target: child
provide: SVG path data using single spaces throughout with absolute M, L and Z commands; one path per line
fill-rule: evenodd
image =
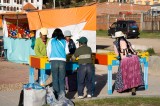
M 88 98 L 92 97 L 92 78 L 93 78 L 92 76 L 94 71 L 94 67 L 92 59 L 92 52 L 91 48 L 87 46 L 87 43 L 88 41 L 86 37 L 82 37 L 76 41 L 80 42 L 79 43 L 79 49 L 78 47 L 72 57 L 72 60 L 76 60 L 74 59 L 78 58 L 79 69 L 78 70 L 78 97 L 79 99 L 83 99 L 84 98 L 83 94 L 84 86 L 85 88 L 85 83 L 86 81 L 87 93 L 87 97 L 90 97 Z

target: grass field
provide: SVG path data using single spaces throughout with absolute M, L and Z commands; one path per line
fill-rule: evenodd
M 160 98 L 158 97 L 144 97 L 146 98 L 140 97 L 126 97 L 122 98 L 110 98 L 102 99 L 94 100 L 90 100 L 84 101 L 86 100 L 75 102 L 75 106 L 160 106 Z
M 86 99 L 78 100 L 74 102 L 75 106 L 160 106 L 160 97 L 116 97 L 114 98 L 110 98 L 96 99 L 92 99 L 88 100 Z M 48 105 L 42 105 L 45 106 L 50 106 Z
M 142 38 L 156 38 L 160 39 L 160 32 L 152 32 L 154 33 L 150 32 L 147 32 L 141 31 L 139 37 Z M 97 36 L 100 37 L 111 37 L 109 36 L 108 35 L 108 34 L 106 30 L 97 30 Z

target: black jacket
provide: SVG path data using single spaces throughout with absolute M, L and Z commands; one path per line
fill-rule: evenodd
M 76 46 L 73 40 L 71 38 L 68 45 L 70 54 L 74 54 L 75 50 L 76 50 Z

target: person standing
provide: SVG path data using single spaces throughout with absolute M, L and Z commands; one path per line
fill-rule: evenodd
M 79 99 L 83 99 L 84 98 L 83 94 L 84 96 L 84 90 L 85 84 L 87 88 L 87 97 L 90 97 L 88 98 L 92 97 L 92 83 L 94 82 L 92 82 L 94 70 L 94 67 L 92 59 L 92 51 L 90 47 L 88 46 L 87 45 L 88 39 L 86 37 L 82 37 L 76 41 L 80 42 L 79 43 L 79 49 L 78 47 L 72 57 L 72 60 L 76 60 L 74 59 L 78 58 L 78 62 L 79 66 L 78 71 L 78 97 Z M 86 81 L 86 84 L 85 83 Z
M 125 38 L 125 36 L 122 31 L 119 31 L 115 33 L 116 40 L 113 42 L 114 46 L 114 50 L 115 54 L 119 57 L 120 63 L 116 77 L 115 85 L 115 89 L 119 92 L 122 92 L 126 90 L 130 90 L 132 91 L 132 95 L 136 95 L 136 88 L 142 85 L 144 85 L 143 75 L 140 64 L 139 59 L 139 57 L 135 54 L 137 54 L 132 47 L 130 42 L 128 42 Z
M 53 31 L 52 38 L 49 42 L 47 48 L 47 55 L 51 64 L 52 78 L 52 83 L 53 89 L 55 94 L 58 99 L 62 97 L 65 97 L 65 82 L 66 66 L 66 54 L 70 53 L 69 52 L 68 46 L 61 29 L 57 28 Z
M 74 42 L 71 38 L 72 34 L 71 36 L 71 31 L 67 30 L 65 31 L 64 32 L 64 36 L 68 44 L 70 54 L 74 54 L 75 50 L 76 50 L 76 46 Z
M 34 48 L 35 54 L 36 56 L 40 57 L 47 56 L 47 53 L 46 48 L 49 41 L 50 40 L 47 36 L 48 32 L 47 28 L 41 28 L 40 31 L 40 37 L 36 39 Z M 46 79 L 48 79 L 48 78 L 51 73 L 51 71 L 50 70 L 46 70 Z M 38 79 L 35 81 L 38 82 L 40 81 L 39 76 L 40 78 L 40 71 L 38 68 Z

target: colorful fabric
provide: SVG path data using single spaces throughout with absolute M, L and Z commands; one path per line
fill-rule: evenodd
M 121 60 L 120 65 L 116 78 L 115 85 L 115 89 L 119 92 L 125 91 L 125 90 L 129 89 L 143 85 L 144 85 L 143 74 L 141 70 L 141 68 L 138 56 L 136 55 L 132 55 L 132 56 L 124 58 Z
M 27 18 L 21 19 L 9 19 L 5 18 L 6 22 L 7 22 L 8 36 L 9 37 L 24 38 L 30 38 L 30 32 L 28 24 L 28 22 Z

